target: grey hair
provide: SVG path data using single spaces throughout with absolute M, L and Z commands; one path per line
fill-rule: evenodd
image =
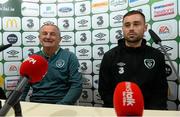
M 61 33 L 59 27 L 52 22 L 47 22 L 43 23 L 44 24 L 40 27 L 39 31 L 39 35 L 41 31 L 44 26 L 54 26 L 58 31 L 60 39 L 61 37 Z

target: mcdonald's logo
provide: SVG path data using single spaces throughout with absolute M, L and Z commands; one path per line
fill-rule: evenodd
M 4 17 L 3 20 L 3 29 L 9 31 L 19 31 L 21 28 L 21 19 L 18 17 Z
M 18 27 L 17 20 L 15 19 L 7 19 L 6 22 L 6 28 L 11 27 L 16 27 L 17 28 Z

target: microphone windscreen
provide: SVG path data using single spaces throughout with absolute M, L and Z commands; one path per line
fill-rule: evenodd
M 160 42 L 161 42 L 161 40 L 159 36 L 151 29 L 149 29 L 149 33 L 154 42 L 157 44 Z
M 118 83 L 115 89 L 114 93 L 113 100 L 115 111 L 118 117 L 121 116 L 141 116 L 143 115 L 144 105 L 144 101 L 142 93 L 140 89 L 135 83 L 129 82 L 122 82 Z
M 46 73 L 48 69 L 48 63 L 46 59 L 39 55 L 33 54 L 23 61 L 20 67 L 20 74 L 21 76 L 29 78 L 29 82 L 31 83 L 35 83 L 41 81 L 44 76 Z

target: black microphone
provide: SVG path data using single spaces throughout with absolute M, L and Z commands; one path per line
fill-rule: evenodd
M 6 44 L 8 45 L 4 45 L 0 47 L 0 52 L 12 46 L 12 44 Z
M 20 67 L 20 76 L 21 76 L 20 80 L 15 89 L 10 95 L 0 111 L 0 117 L 3 116 L 5 116 L 7 114 L 11 107 L 14 107 L 15 109 L 15 106 L 17 107 L 21 104 L 18 102 L 25 87 L 28 83 L 28 82 L 33 83 L 40 82 L 40 81 L 46 73 L 48 68 L 48 64 L 46 60 L 46 59 L 39 55 L 32 55 L 23 61 L 23 62 Z M 15 105 L 16 103 L 18 105 Z
M 161 40 L 159 36 L 151 29 L 149 29 L 149 33 L 154 42 L 159 45 L 163 52 L 167 58 L 172 68 L 172 69 L 174 72 L 178 80 L 178 83 L 180 83 L 180 78 L 174 66 L 170 57 L 167 53 L 165 49 L 161 43 Z

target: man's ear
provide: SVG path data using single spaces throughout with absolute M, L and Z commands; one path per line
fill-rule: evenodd
M 146 32 L 148 28 L 148 24 L 146 23 L 144 28 L 144 32 Z

